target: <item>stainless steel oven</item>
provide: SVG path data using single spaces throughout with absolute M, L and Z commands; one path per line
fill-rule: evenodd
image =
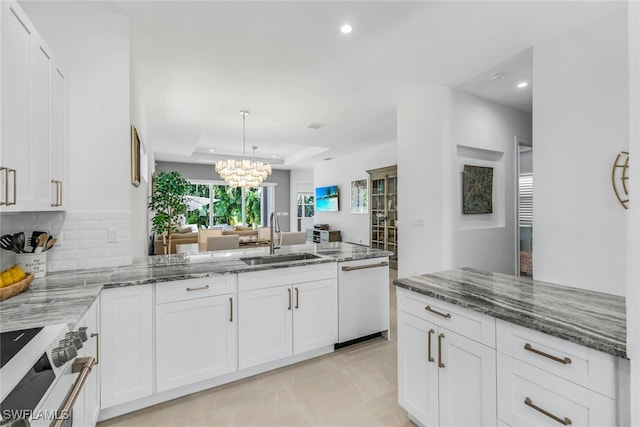
M 73 405 L 79 394 L 96 361 L 96 357 L 77 357 L 77 351 L 87 339 L 85 327 L 71 333 L 66 325 L 56 325 L 39 328 L 0 333 L 0 398 L 0 426 L 65 427 L 73 427 Z

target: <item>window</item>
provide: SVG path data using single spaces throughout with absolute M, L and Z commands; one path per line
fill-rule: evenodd
M 232 188 L 223 185 L 192 183 L 187 201 L 188 207 L 187 224 L 196 224 L 199 228 L 225 224 L 230 225 L 238 225 L 242 223 L 242 190 L 238 188 Z M 255 189 L 249 189 L 245 191 L 246 209 L 246 224 L 250 226 L 254 224 L 261 225 L 262 221 L 261 209 L 263 196 L 263 187 Z
M 297 198 L 297 218 L 310 218 L 314 217 L 314 198 L 313 194 L 309 193 L 298 193 Z

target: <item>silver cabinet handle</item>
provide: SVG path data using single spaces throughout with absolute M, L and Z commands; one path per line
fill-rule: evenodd
M 50 425 L 53 427 L 60 427 L 69 419 L 71 410 L 82 390 L 87 378 L 96 362 L 95 357 L 81 357 L 74 360 L 72 367 L 72 373 L 79 373 L 78 377 L 69 391 L 57 412 L 55 421 Z
M 445 333 L 440 333 L 438 337 L 438 367 L 441 368 L 445 368 L 445 364 L 442 361 L 442 341 L 445 337 Z
M 56 202 L 51 204 L 52 207 L 58 207 L 62 206 L 62 182 L 57 180 L 51 180 L 51 183 L 55 185 L 56 189 Z
M 209 289 L 209 285 L 204 285 L 204 286 L 193 288 L 186 288 L 187 291 L 190 292 L 194 291 L 205 290 Z
M 13 202 L 10 203 L 8 200 L 8 194 L 7 197 L 7 205 L 16 205 L 17 199 L 17 170 L 15 169 L 8 169 L 7 176 L 7 189 L 8 187 L 8 173 L 13 173 Z
M 388 266 L 389 264 L 388 262 L 384 261 L 379 263 L 374 264 L 370 264 L 357 266 L 342 266 L 342 271 L 351 271 L 363 269 L 381 267 Z
M 295 309 L 299 309 L 299 290 L 296 286 L 295 290 L 296 294 L 296 302 Z
M 288 293 L 288 300 L 289 304 L 288 306 L 288 310 L 291 310 L 292 308 L 292 295 L 291 288 L 289 288 L 287 289 Z
M 531 398 L 525 397 L 524 404 L 543 414 L 548 417 L 561 424 L 566 425 L 571 425 L 572 423 L 571 419 L 566 417 L 561 418 L 545 410 L 538 406 L 533 403 Z
M 432 357 L 431 344 L 431 339 L 433 333 L 434 335 L 435 331 L 432 329 L 431 328 L 428 332 L 428 361 L 430 362 L 434 362 L 434 358 Z
M 572 363 L 571 359 L 568 357 L 561 358 L 544 352 L 540 350 L 534 348 L 528 343 L 524 344 L 524 349 L 555 361 L 559 363 L 567 365 Z
M 91 335 L 89 335 L 93 338 L 94 336 L 96 339 L 96 358 L 95 356 L 96 361 L 95 363 L 96 365 L 99 364 L 99 334 L 97 333 L 91 333 Z
M 5 177 L 5 196 L 4 200 L 0 200 L 0 206 L 3 205 L 9 205 L 8 200 L 8 194 L 9 190 L 8 177 L 9 169 L 5 167 L 0 167 L 0 172 L 4 171 Z
M 451 314 L 450 313 L 446 313 L 446 314 L 433 309 L 429 306 L 426 306 L 425 309 L 426 310 L 432 313 L 440 316 L 446 318 L 451 318 Z
M 230 308 L 230 316 L 229 321 L 232 322 L 233 322 L 233 301 L 232 297 L 229 298 Z

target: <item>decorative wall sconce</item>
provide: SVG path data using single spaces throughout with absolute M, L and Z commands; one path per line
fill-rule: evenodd
M 625 151 L 621 151 L 617 156 L 612 169 L 612 184 L 616 196 L 621 205 L 626 209 L 628 209 L 629 199 L 628 185 L 629 153 Z

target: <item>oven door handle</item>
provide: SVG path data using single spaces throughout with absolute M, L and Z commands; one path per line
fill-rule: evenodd
M 79 373 L 78 377 L 69 391 L 66 396 L 56 415 L 56 420 L 52 423 L 51 427 L 61 427 L 65 421 L 69 418 L 72 409 L 93 367 L 96 363 L 96 357 L 79 357 L 74 360 L 72 367 L 72 373 Z

